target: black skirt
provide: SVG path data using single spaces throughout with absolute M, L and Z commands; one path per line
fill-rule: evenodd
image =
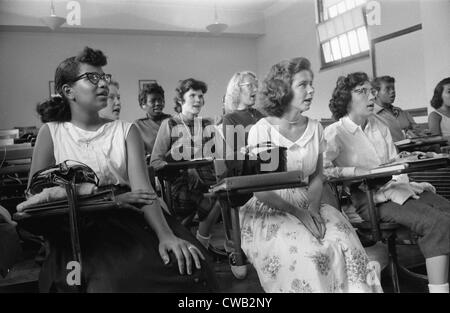
M 40 292 L 188 292 L 212 292 L 217 291 L 217 281 L 207 252 L 191 233 L 177 221 L 169 215 L 165 215 L 168 224 L 175 235 L 190 242 L 200 249 L 207 260 L 202 262 L 201 271 L 194 268 L 191 275 L 180 275 L 174 254 L 170 253 L 170 264 L 164 265 L 159 253 L 159 240 L 142 215 L 131 211 L 122 212 L 109 212 L 93 213 L 83 217 L 80 226 L 80 241 L 82 257 L 81 286 L 69 286 L 66 279 L 73 269 L 67 269 L 67 263 L 73 260 L 69 234 L 66 225 L 60 225 L 58 231 L 53 232 L 46 238 L 49 243 L 49 253 L 42 267 L 39 279 Z

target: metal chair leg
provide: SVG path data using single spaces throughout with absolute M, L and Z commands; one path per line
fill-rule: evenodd
M 397 256 L 395 238 L 395 234 L 392 234 L 388 239 L 387 241 L 389 257 L 389 265 L 390 273 L 394 291 L 396 293 L 400 293 L 400 288 L 398 276 L 398 260 Z

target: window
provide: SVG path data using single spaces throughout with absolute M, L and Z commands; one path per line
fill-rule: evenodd
M 318 36 L 320 43 L 320 50 L 323 68 L 337 64 L 363 56 L 369 55 L 369 42 L 367 32 L 367 28 L 363 6 L 368 0 L 317 0 L 317 26 Z

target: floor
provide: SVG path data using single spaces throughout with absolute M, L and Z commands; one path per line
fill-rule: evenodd
M 248 264 L 248 274 L 246 278 L 242 280 L 236 279 L 231 272 L 230 268 L 226 259 L 221 260 L 217 259 L 214 265 L 219 283 L 220 292 L 227 293 L 261 293 L 263 292 L 256 272 L 252 266 Z M 417 247 L 405 246 L 398 246 L 399 262 L 406 265 L 423 263 L 423 259 L 420 254 Z M 0 293 L 6 292 L 17 293 L 33 293 L 38 291 L 37 281 L 32 281 L 27 283 L 17 284 L 13 286 L 2 286 L 0 278 Z M 427 292 L 427 288 L 425 283 L 412 280 L 409 278 L 400 276 L 400 280 L 401 292 L 416 293 L 420 293 Z M 213 238 L 212 243 L 217 247 L 222 247 L 224 237 L 221 224 L 217 224 L 213 230 Z M 385 292 L 389 293 L 393 292 L 392 284 L 389 276 L 389 272 L 385 269 L 382 273 L 382 286 Z M 22 263 L 20 267 L 16 269 L 15 275 L 25 275 L 37 277 L 37 272 L 27 272 L 27 268 L 30 267 L 30 263 Z M 415 272 L 425 274 L 425 269 L 423 265 L 419 265 L 414 268 Z M 36 271 L 36 267 L 32 270 Z

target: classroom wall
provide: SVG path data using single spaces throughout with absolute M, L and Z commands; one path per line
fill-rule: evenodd
M 448 18 L 450 1 L 446 0 L 380 0 L 381 10 L 381 25 L 369 26 L 368 30 L 369 40 L 376 38 L 422 23 L 423 27 L 415 37 L 416 42 L 397 40 L 390 54 L 385 53 L 384 66 L 390 62 L 396 64 L 395 73 L 382 72 L 377 74 L 393 74 L 398 82 L 397 99 L 395 103 L 405 108 L 411 108 L 427 106 L 431 93 L 429 85 L 433 83 L 433 89 L 436 82 L 431 82 L 439 77 L 443 77 L 450 67 L 441 67 L 449 62 L 450 48 L 448 41 L 449 35 Z M 315 17 L 316 13 L 314 0 L 283 0 L 265 11 L 266 34 L 258 39 L 257 47 L 258 73 L 261 80 L 268 71 L 270 66 L 283 59 L 298 56 L 305 56 L 311 61 L 315 77 L 315 98 L 311 108 L 307 115 L 318 119 L 332 117 L 327 105 L 338 76 L 357 71 L 363 71 L 372 76 L 372 65 L 370 57 L 357 60 L 334 67 L 321 70 L 320 58 L 315 23 Z M 415 94 L 410 94 L 410 90 L 416 92 L 417 88 L 423 88 Z M 440 47 L 437 52 L 434 47 Z
M 114 78 L 119 81 L 123 107 L 121 117 L 129 121 L 142 117 L 143 113 L 138 106 L 138 79 L 156 79 L 166 91 L 166 111 L 172 113 L 173 105 L 174 89 L 178 80 L 193 77 L 207 82 L 209 89 L 206 95 L 206 104 L 202 112 L 202 116 L 216 116 L 221 114 L 221 100 L 229 80 L 235 71 L 245 69 L 256 71 L 256 39 L 250 38 L 167 36 L 112 34 L 97 34 L 1 31 L 0 36 L 0 96 L 1 102 L 0 129 L 22 126 L 41 125 L 34 111 L 36 103 L 49 95 L 49 81 L 53 80 L 55 68 L 59 62 L 80 50 L 86 45 L 103 50 L 108 57 L 109 64 L 104 68 L 105 72 L 112 73 Z

